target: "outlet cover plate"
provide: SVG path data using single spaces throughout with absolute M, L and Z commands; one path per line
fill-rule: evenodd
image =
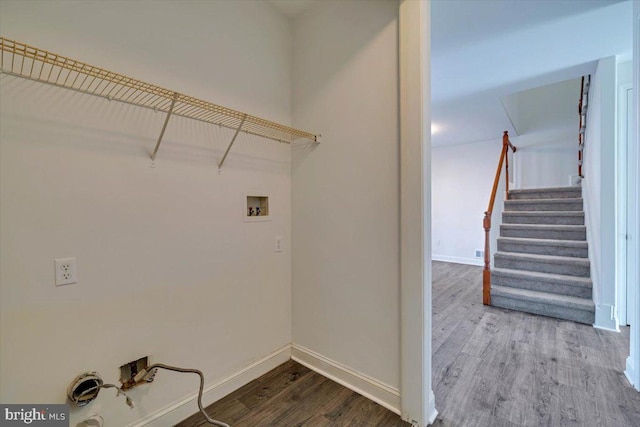
M 55 285 L 58 286 L 73 284 L 77 283 L 76 257 L 72 257 L 70 258 L 62 258 L 54 260 L 55 270 Z

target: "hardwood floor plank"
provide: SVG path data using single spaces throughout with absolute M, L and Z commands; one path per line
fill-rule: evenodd
M 299 426 L 303 427 L 318 427 L 333 426 L 332 422 L 323 415 L 319 414 L 311 418 L 304 423 Z
M 333 425 L 340 426 L 368 426 L 407 425 L 409 423 L 402 423 L 396 414 L 379 411 L 379 405 L 372 401 L 354 393 L 339 409 L 330 413 L 325 416 L 332 421 Z M 389 424 L 390 420 L 394 420 L 393 424 Z
M 205 409 L 208 415 L 214 419 L 223 420 L 230 425 L 234 425 L 246 416 L 252 411 L 236 399 L 227 399 L 225 398 L 215 403 L 215 406 L 210 406 Z M 179 425 L 182 427 L 191 427 L 210 426 L 210 425 L 199 412 L 182 421 Z
M 299 401 L 296 405 L 292 405 L 278 417 L 274 419 L 273 424 L 275 426 L 289 425 L 294 426 L 301 425 L 308 421 L 316 413 L 325 414 L 335 406 L 337 402 L 341 402 L 348 394 L 353 393 L 342 386 L 328 379 L 323 379 L 317 388 L 307 397 Z M 379 405 L 376 405 L 376 409 L 379 409 Z
M 242 393 L 238 398 L 243 404 L 249 408 L 254 409 L 263 404 L 267 403 L 272 399 L 277 398 L 280 393 L 293 387 L 298 382 L 305 379 L 311 372 L 309 369 L 291 360 L 290 360 L 256 380 L 254 385 L 250 384 L 245 393 Z
M 595 402 L 591 399 L 577 399 L 578 394 L 574 388 L 561 384 L 558 387 L 558 404 L 556 408 L 556 415 L 555 417 L 558 421 L 560 426 L 572 426 L 579 427 L 596 426 L 600 419 Z
M 296 425 L 294 424 L 277 424 L 276 421 L 285 418 L 293 413 L 297 408 L 301 408 L 305 400 L 312 398 L 324 390 L 325 381 L 324 377 L 313 375 L 309 375 L 294 384 L 289 388 L 282 391 L 277 397 L 266 402 L 254 410 L 249 416 L 245 416 L 240 422 L 236 423 L 236 427 L 249 427 L 259 425 Z M 297 422 L 305 421 L 315 414 L 304 413 L 305 418 Z
M 463 387 L 475 373 L 480 365 L 482 359 L 465 353 L 459 353 L 457 357 L 444 369 L 438 369 L 438 376 L 434 376 L 433 380 L 434 384 L 434 393 L 436 401 L 436 407 L 440 411 L 450 402 L 454 400 L 448 398 L 458 383 L 462 384 L 458 389 Z
M 441 372 L 449 367 L 453 362 L 452 357 L 450 356 L 460 353 L 465 343 L 478 324 L 472 321 L 464 320 L 457 325 L 458 327 L 455 334 L 451 334 L 443 344 L 434 352 L 432 357 L 433 371 L 434 378 L 438 378 L 442 375 Z

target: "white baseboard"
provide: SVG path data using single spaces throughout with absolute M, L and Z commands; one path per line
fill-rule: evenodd
M 429 395 L 429 425 L 432 425 L 435 421 L 437 417 L 438 413 L 435 407 L 435 398 L 434 394 L 432 390 L 430 390 Z
M 365 375 L 302 346 L 293 343 L 291 351 L 291 358 L 297 362 L 338 383 L 358 393 L 392 411 L 397 414 L 400 414 L 400 391 L 397 389 Z
M 595 322 L 593 326 L 596 328 L 601 329 L 617 332 L 620 332 L 619 329 L 617 320 L 612 306 L 604 304 L 597 304 L 595 308 Z
M 440 255 L 432 254 L 432 261 L 438 261 L 454 263 L 470 265 L 484 266 L 484 260 L 480 258 L 471 258 L 450 256 L 444 255 Z
M 261 376 L 287 361 L 291 358 L 291 347 L 289 344 L 260 359 L 255 361 L 235 372 L 205 387 L 202 400 L 205 407 L 211 404 L 227 395 L 253 380 Z M 194 394 L 180 401 L 174 403 L 147 416 L 131 424 L 127 427 L 160 426 L 165 426 L 174 425 L 197 412 L 197 405 L 195 401 L 197 398 L 197 393 Z
M 635 377 L 636 379 L 633 363 L 633 361 L 630 354 L 630 356 L 628 356 L 626 360 L 626 364 L 625 375 L 630 384 L 639 391 L 640 391 L 640 384 L 635 384 Z
M 426 410 L 425 420 L 421 423 L 422 422 L 415 421 L 411 415 L 407 414 L 402 415 L 402 419 L 407 422 L 411 424 L 412 427 L 426 427 L 433 424 L 436 420 L 438 413 L 435 407 L 435 398 L 434 394 L 432 390 L 430 390 Z

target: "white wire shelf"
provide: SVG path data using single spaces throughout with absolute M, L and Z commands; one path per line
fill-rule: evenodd
M 0 68 L 3 73 L 77 91 L 158 111 L 168 113 L 156 146 L 151 156 L 153 161 L 157 152 L 170 117 L 174 115 L 204 122 L 235 130 L 234 137 L 218 166 L 221 167 L 238 134 L 242 132 L 289 144 L 298 139 L 305 139 L 319 143 L 320 136 L 222 106 L 139 80 L 29 45 L 0 37 Z

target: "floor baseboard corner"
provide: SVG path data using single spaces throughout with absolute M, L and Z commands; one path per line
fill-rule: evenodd
M 400 415 L 400 394 L 399 390 L 383 383 L 315 352 L 297 344 L 293 344 L 291 351 L 291 358 L 297 362 L 322 375 L 362 395 L 395 413 Z

